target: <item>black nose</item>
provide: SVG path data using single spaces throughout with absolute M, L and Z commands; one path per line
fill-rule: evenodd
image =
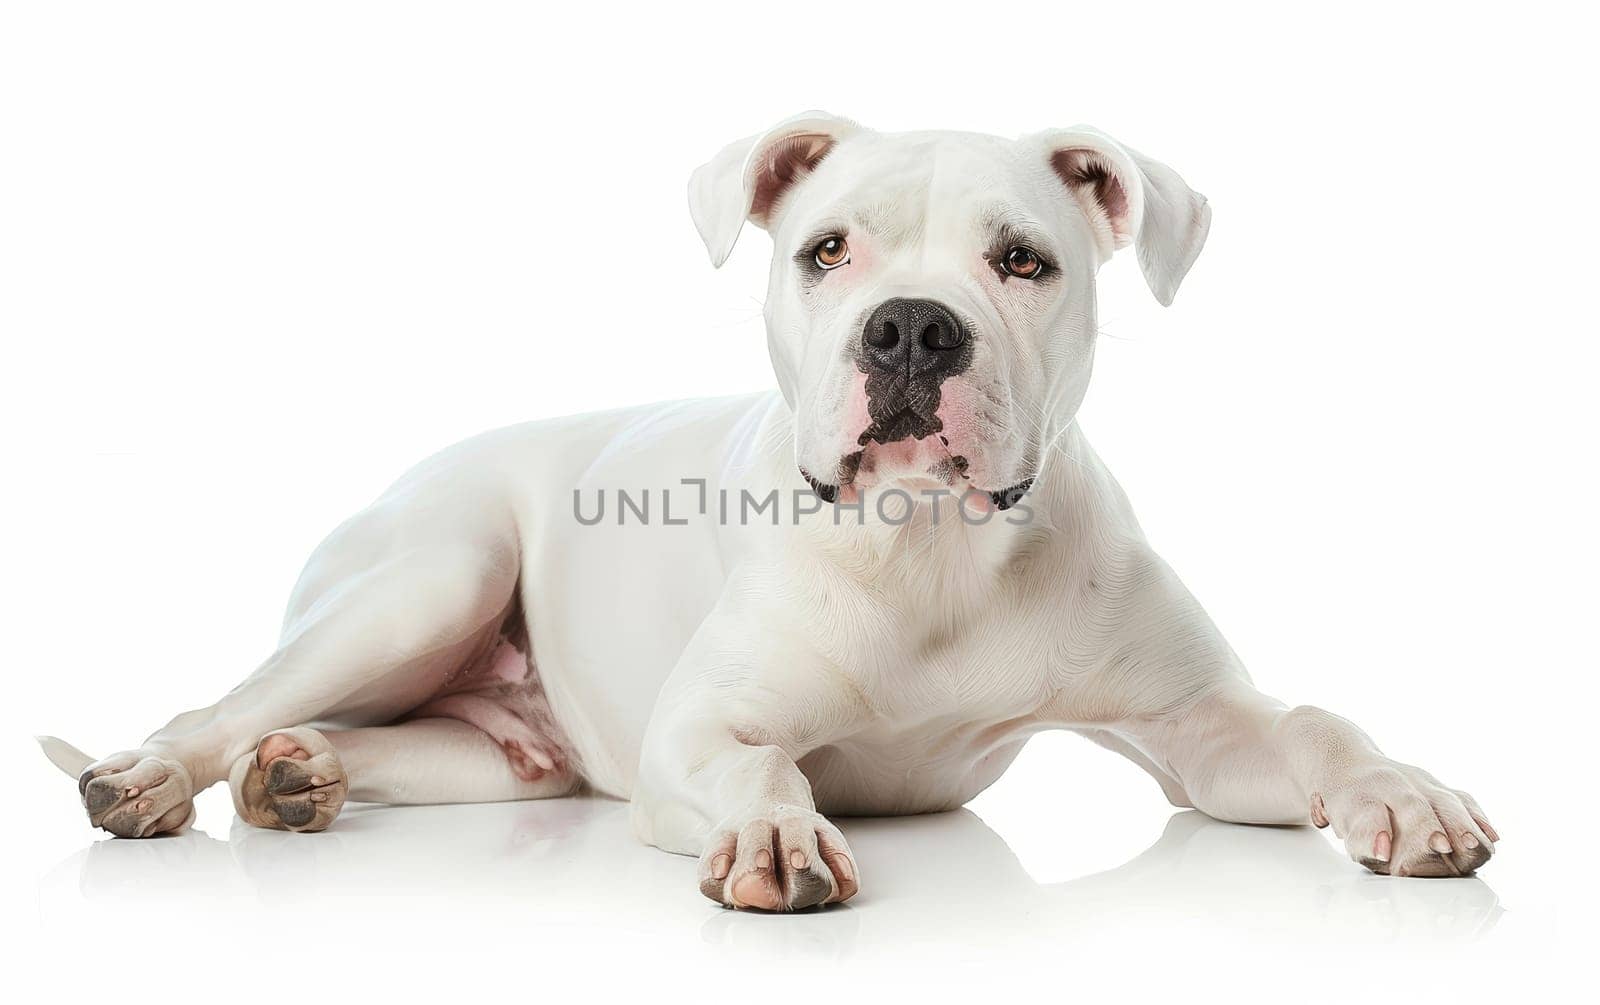
M 863 334 L 864 359 L 873 370 L 906 372 L 911 375 L 932 370 L 942 370 L 954 367 L 967 340 L 967 332 L 950 309 L 934 301 L 925 299 L 894 298 L 881 303 L 868 318 Z

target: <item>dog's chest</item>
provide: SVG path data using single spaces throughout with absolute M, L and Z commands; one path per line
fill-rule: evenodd
M 819 803 L 837 813 L 882 814 L 927 812 L 953 808 L 966 802 L 998 777 L 1039 724 L 1038 710 L 1053 694 L 1046 634 L 1014 616 L 995 625 L 981 626 L 947 639 L 903 640 L 901 645 L 881 647 L 856 668 L 864 697 L 873 709 L 866 723 L 812 752 L 800 762 Z
M 876 815 L 934 812 L 960 807 L 998 778 L 1018 753 L 1032 730 L 1029 716 L 1015 719 L 928 723 L 914 729 L 883 727 L 868 729 L 812 752 L 799 762 L 811 783 L 818 808 L 825 813 Z

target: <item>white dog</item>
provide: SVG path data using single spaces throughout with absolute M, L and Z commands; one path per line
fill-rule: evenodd
M 57 739 L 43 741 L 53 761 L 75 775 L 92 823 L 124 837 L 152 836 L 186 826 L 195 792 L 227 777 L 240 815 L 257 826 L 311 831 L 329 826 L 346 798 L 402 804 L 562 796 L 582 785 L 630 801 L 638 836 L 668 851 L 699 856 L 699 889 L 727 906 L 785 910 L 849 899 L 862 881 L 843 836 L 823 814 L 903 814 L 956 808 L 995 781 L 1035 731 L 1071 728 L 1138 763 L 1176 804 L 1242 823 L 1332 825 L 1361 865 L 1391 875 L 1458 876 L 1482 866 L 1498 837 L 1476 802 L 1422 770 L 1390 760 L 1352 723 L 1313 707 L 1289 708 L 1259 693 L 1205 613 L 1143 539 L 1127 500 L 1073 423 L 1089 377 L 1096 335 L 1095 271 L 1130 243 L 1157 299 L 1169 304 L 1207 236 L 1210 209 L 1173 171 L 1088 128 L 1048 132 L 1016 141 L 959 133 L 884 134 L 813 112 L 727 147 L 690 181 L 691 213 L 715 265 L 727 258 L 746 219 L 768 230 L 776 243 L 764 313 L 780 394 L 655 406 L 514 427 L 480 436 L 425 461 L 317 549 L 292 596 L 279 650 L 214 706 L 180 715 L 136 749 L 93 762 Z

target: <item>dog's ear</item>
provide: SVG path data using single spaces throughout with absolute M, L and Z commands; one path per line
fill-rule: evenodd
M 767 229 L 783 196 L 824 158 L 842 138 L 860 129 L 854 122 L 816 110 L 789 118 L 766 132 L 734 142 L 693 173 L 689 185 L 690 212 L 714 266 L 720 267 L 729 257 L 745 220 Z
M 1038 134 L 1024 142 L 1035 143 L 1057 178 L 1081 207 L 1098 234 L 1102 262 L 1115 250 L 1133 243 L 1146 282 L 1161 305 L 1170 306 L 1182 281 L 1202 249 L 1210 226 L 1211 212 L 1204 196 L 1192 190 L 1175 171 L 1130 149 L 1091 127 L 1077 127 Z

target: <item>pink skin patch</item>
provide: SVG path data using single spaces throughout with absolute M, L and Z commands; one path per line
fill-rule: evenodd
M 493 652 L 488 667 L 488 675 L 492 680 L 507 684 L 516 684 L 522 682 L 529 674 L 527 658 L 512 645 L 500 644 Z
M 973 415 L 973 405 L 978 396 L 965 381 L 958 379 L 946 380 L 940 391 L 940 405 L 935 414 L 942 423 L 942 436 L 952 444 L 969 443 L 975 438 Z
M 869 443 L 864 452 L 862 468 L 869 471 L 920 471 L 932 452 L 931 437 L 919 440 L 903 440 L 887 444 Z
M 843 426 L 849 433 L 851 443 L 855 443 L 863 431 L 867 429 L 871 422 L 866 391 L 867 375 L 858 371 L 853 377 L 847 396 L 847 402 L 843 418 Z
M 827 288 L 833 292 L 842 292 L 847 289 L 857 286 L 868 279 L 875 260 L 874 250 L 867 235 L 859 233 L 846 236 L 849 258 L 848 263 L 831 270 L 827 276 Z
M 948 484 L 950 480 L 942 474 L 949 465 L 949 454 L 935 435 L 917 440 L 902 440 L 887 444 L 870 442 L 862 449 L 853 485 L 866 490 L 899 479 L 923 479 Z
M 434 698 L 410 714 L 410 718 L 447 717 L 469 723 L 488 735 L 505 753 L 516 776 L 528 782 L 565 767 L 565 747 L 556 728 L 547 701 L 525 654 L 503 638 L 481 662 L 469 667 Z
M 973 404 L 981 397 L 963 381 L 954 378 L 941 387 L 941 404 L 936 413 L 942 425 L 941 432 L 915 440 L 908 439 L 886 444 L 870 441 L 861 451 L 854 478 L 841 487 L 840 500 L 854 503 L 861 489 L 868 489 L 900 478 L 919 479 L 961 490 L 976 484 L 971 468 L 983 441 L 973 417 Z M 857 375 L 852 382 L 844 415 L 844 428 L 850 432 L 850 442 L 853 446 L 871 422 L 865 389 L 866 375 Z M 993 487 L 983 484 L 980 490 L 987 491 Z
M 954 378 L 941 387 L 941 403 L 936 413 L 941 423 L 941 441 L 952 457 L 960 457 L 964 463 L 957 483 L 984 493 L 1006 489 L 1017 478 L 1014 472 L 992 469 L 997 461 L 994 444 L 996 432 L 994 419 L 987 413 L 993 407 L 988 398 L 963 379 Z M 975 499 L 971 507 L 980 513 L 977 504 Z
M 310 754 L 299 746 L 295 741 L 288 736 L 280 733 L 268 736 L 258 745 L 257 756 L 257 767 L 264 770 L 272 761 L 282 757 L 288 757 L 295 760 L 309 760 Z

